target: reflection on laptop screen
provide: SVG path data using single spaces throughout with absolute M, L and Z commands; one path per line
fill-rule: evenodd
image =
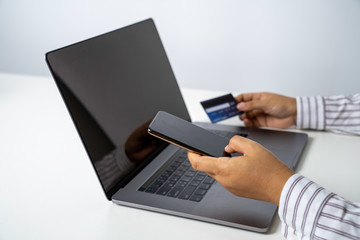
M 50 66 L 54 77 L 65 101 L 105 191 L 108 197 L 114 187 L 126 182 L 128 174 L 133 172 L 139 165 L 143 165 L 150 160 L 164 147 L 164 143 L 147 134 L 147 125 L 159 110 L 163 110 L 190 121 L 190 117 L 185 106 L 163 47 L 153 21 L 150 19 L 131 26 L 124 28 L 63 48 L 47 53 L 47 61 Z

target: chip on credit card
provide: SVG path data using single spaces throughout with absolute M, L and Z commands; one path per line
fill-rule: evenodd
M 200 102 L 205 111 L 213 124 L 214 123 L 242 114 L 244 112 L 240 112 L 236 107 L 237 103 L 232 94 L 228 94 L 221 96 L 207 100 Z

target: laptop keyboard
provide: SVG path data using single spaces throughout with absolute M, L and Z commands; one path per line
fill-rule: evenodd
M 215 180 L 206 174 L 192 168 L 187 156 L 187 151 L 182 149 L 181 149 L 166 163 L 142 186 L 137 190 L 140 191 L 176 198 L 198 202 L 200 202 L 211 187 L 214 184 Z M 212 132 L 230 139 L 235 133 L 216 130 Z M 245 134 L 237 134 L 240 135 L 247 137 Z

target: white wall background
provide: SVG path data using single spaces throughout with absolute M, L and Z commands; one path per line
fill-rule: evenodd
M 360 91 L 360 0 L 175 0 L 56 0 L 0 0 L 0 71 L 51 76 L 44 61 L 44 54 L 48 51 L 112 30 L 125 26 L 150 17 L 154 19 L 176 76 L 181 87 L 200 88 L 229 91 L 229 92 L 270 91 L 291 95 L 348 94 Z

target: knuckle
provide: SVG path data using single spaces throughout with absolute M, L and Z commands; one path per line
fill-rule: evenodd
M 230 145 L 233 146 L 235 145 L 238 140 L 239 142 L 240 136 L 236 135 L 232 137 L 229 142 Z
M 237 136 L 234 136 L 230 139 L 229 144 L 232 145 L 233 145 L 237 138 Z

